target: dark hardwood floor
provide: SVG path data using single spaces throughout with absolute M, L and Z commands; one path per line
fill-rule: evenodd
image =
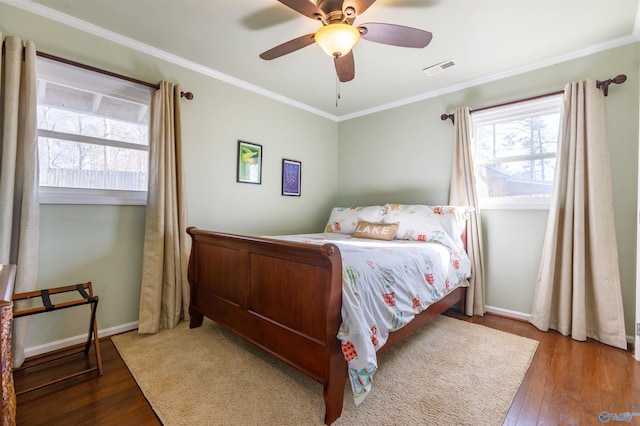
M 505 425 L 602 425 L 599 415 L 631 416 L 628 423 L 626 417 L 608 418 L 610 424 L 640 424 L 640 365 L 630 353 L 592 341 L 578 342 L 554 332 L 543 333 L 528 323 L 492 315 L 468 318 L 455 311 L 448 311 L 446 315 L 537 340 L 540 345 L 505 420 Z M 145 399 L 109 338 L 100 340 L 104 375 L 99 377 L 95 372 L 18 396 L 17 411 L 17 425 L 160 425 L 159 421 Z M 15 373 L 15 383 L 18 391 L 69 372 L 71 368 L 79 369 L 86 368 L 83 354 L 52 364 Z M 461 407 L 461 421 L 464 421 L 464 407 Z
M 93 372 L 17 396 L 16 425 L 162 425 L 159 421 L 114 346 L 110 338 L 104 338 L 99 340 L 103 367 L 103 375 Z M 69 356 L 61 360 L 14 372 L 14 381 L 17 394 L 21 391 L 96 365 L 94 348 L 92 347 L 88 357 L 83 353 Z M 28 366 L 32 360 L 28 360 L 22 367 Z
M 612 415 L 639 414 L 630 419 L 630 423 L 640 425 L 640 363 L 633 358 L 632 352 L 614 348 L 595 341 L 579 342 L 553 331 L 542 332 L 527 322 L 514 320 L 492 315 L 481 317 L 465 317 L 456 312 L 448 311 L 448 315 L 468 321 L 533 339 L 539 341 L 539 346 L 529 369 L 506 417 L 504 425 L 596 425 L 603 424 L 600 420 L 600 415 Z M 621 421 L 609 417 L 609 423 L 621 425 Z

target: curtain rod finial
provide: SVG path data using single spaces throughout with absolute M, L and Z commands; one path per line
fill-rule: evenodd
M 193 93 L 191 92 L 180 92 L 180 97 L 183 97 L 187 99 L 188 100 L 192 100 L 194 97 Z
M 616 84 L 621 84 L 623 83 L 627 80 L 627 76 L 623 74 L 619 75 L 616 76 L 616 77 L 612 79 L 612 82 Z

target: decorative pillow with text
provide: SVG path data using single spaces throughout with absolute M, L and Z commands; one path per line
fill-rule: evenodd
M 399 225 L 398 223 L 373 223 L 361 220 L 358 223 L 355 231 L 352 236 L 354 237 L 384 240 L 388 241 L 393 239 L 398 229 Z

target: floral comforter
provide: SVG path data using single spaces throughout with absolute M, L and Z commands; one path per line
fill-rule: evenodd
M 341 251 L 343 271 L 342 323 L 337 336 L 341 341 L 343 354 L 348 363 L 349 376 L 356 406 L 360 404 L 371 390 L 373 377 L 378 368 L 376 350 L 385 344 L 390 332 L 401 328 L 427 307 L 445 296 L 457 287 L 469 285 L 466 279 L 470 276 L 470 261 L 465 251 L 453 251 L 441 244 L 399 240 L 385 241 L 355 238 L 345 234 L 325 233 L 321 234 L 306 234 L 270 237 L 292 241 L 316 244 L 335 243 Z

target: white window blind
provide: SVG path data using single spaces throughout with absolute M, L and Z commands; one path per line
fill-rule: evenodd
M 148 178 L 149 122 L 151 88 L 70 65 L 39 57 L 37 73 L 38 85 L 38 138 L 41 203 L 78 204 L 145 204 Z

